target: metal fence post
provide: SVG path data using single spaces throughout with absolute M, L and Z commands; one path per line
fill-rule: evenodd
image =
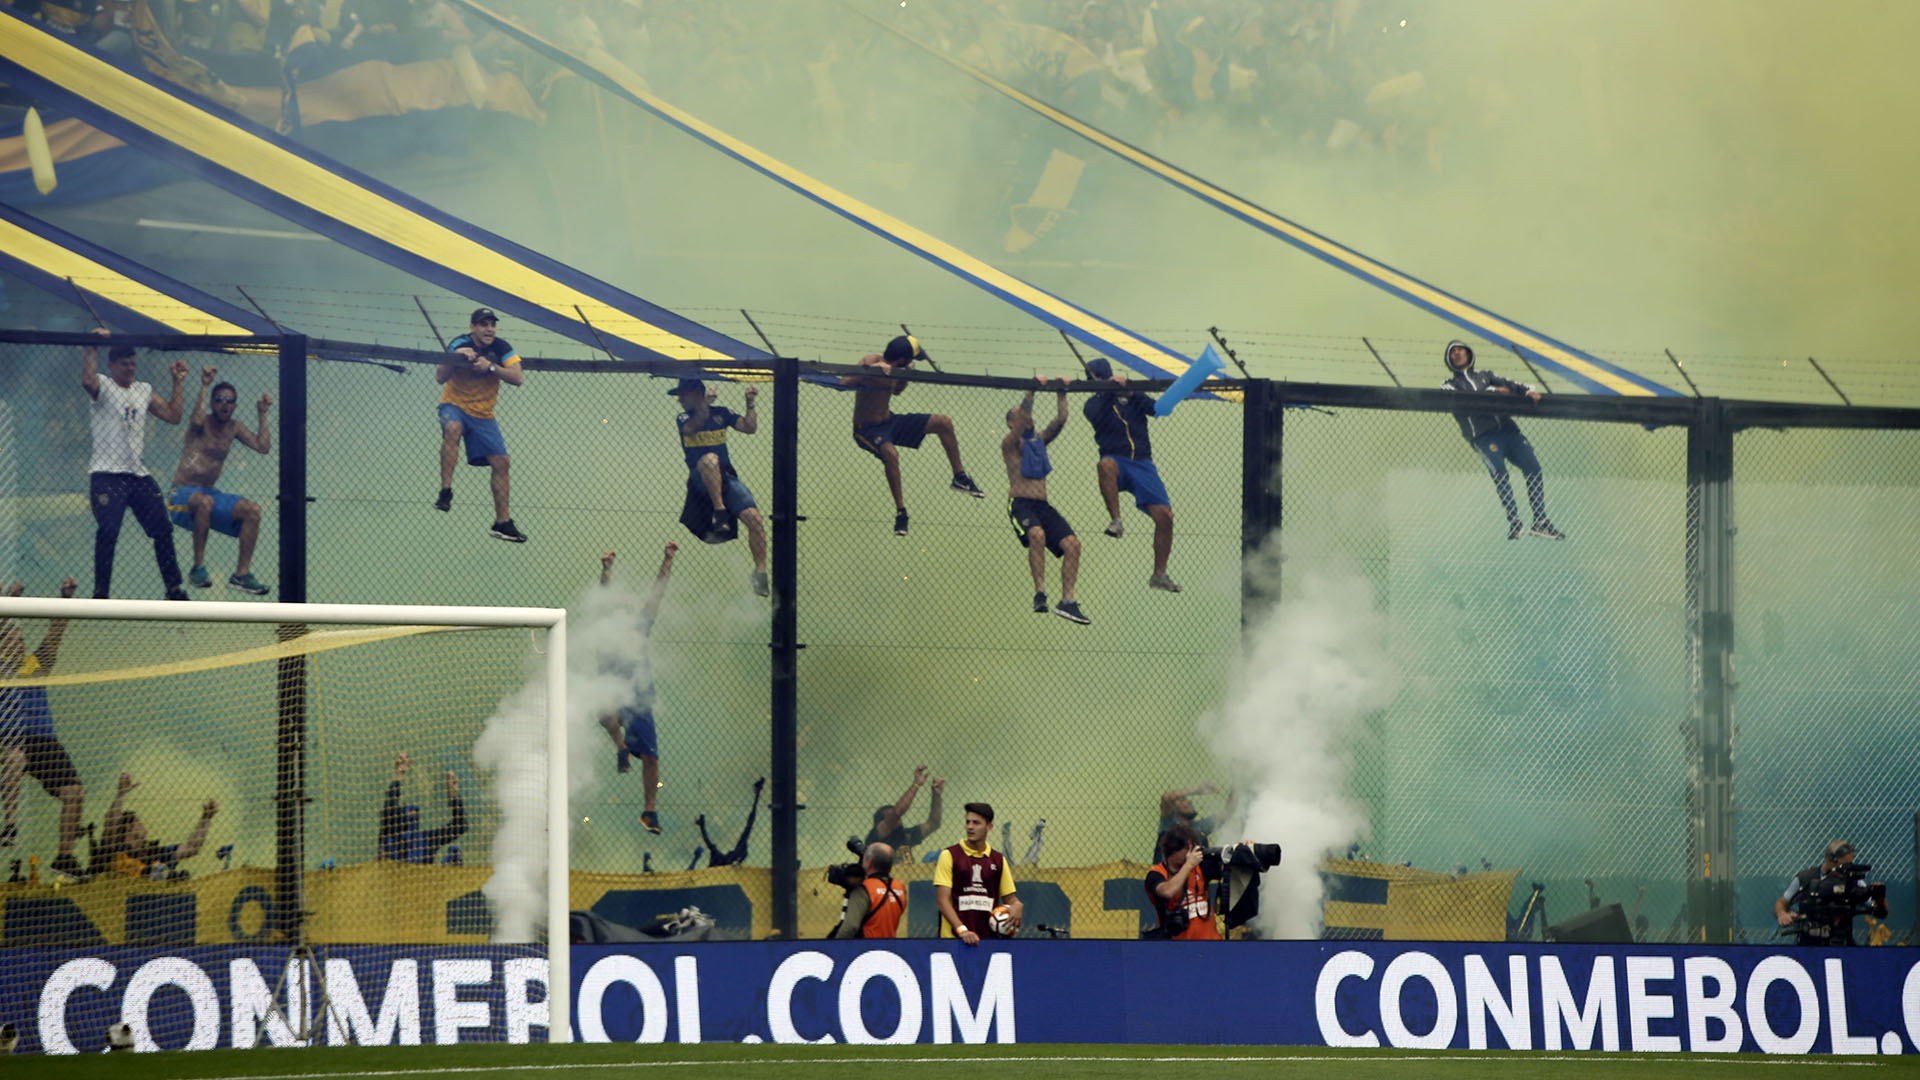
M 297 654 L 277 661 L 276 874 L 275 904 L 281 937 L 295 946 L 304 943 L 304 836 L 306 756 L 306 657 Z M 280 413 L 278 520 L 279 600 L 289 603 L 306 603 L 307 537 L 307 337 L 295 334 L 279 338 L 278 384 Z M 276 636 L 286 640 L 305 634 L 304 624 L 282 624 Z
M 1280 528 L 1282 516 L 1282 461 L 1284 424 L 1279 394 L 1272 380 L 1253 379 L 1246 382 L 1243 410 L 1242 505 L 1242 622 L 1244 631 L 1250 613 L 1257 612 L 1265 601 L 1278 593 L 1277 583 L 1267 583 L 1263 569 L 1252 561 Z M 1277 561 L 1278 551 L 1267 556 Z
M 1690 777 L 1688 815 L 1688 912 L 1690 940 L 1707 943 L 1729 942 L 1733 927 L 1734 836 L 1733 767 L 1733 522 L 1731 490 L 1734 427 L 1720 398 L 1704 398 L 1697 418 L 1688 430 L 1688 646 L 1693 699 L 1689 736 Z
M 798 361 L 779 357 L 773 363 L 772 530 L 770 560 L 772 603 L 771 718 L 771 925 L 780 937 L 790 940 L 797 936 L 798 853 L 797 847 L 797 621 L 795 604 L 797 591 Z

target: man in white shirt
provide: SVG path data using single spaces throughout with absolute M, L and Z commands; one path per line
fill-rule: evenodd
M 151 538 L 168 599 L 187 600 L 166 509 L 159 487 L 142 461 L 148 414 L 177 425 L 183 417 L 183 379 L 189 369 L 184 361 L 175 361 L 169 369 L 173 384 L 169 400 L 158 399 L 149 383 L 136 381 L 136 349 L 122 344 L 109 349 L 108 379 L 101 379 L 97 369 L 97 348 L 90 346 L 83 351 L 80 382 L 92 400 L 91 417 L 90 505 L 96 522 L 94 598 L 108 598 L 118 536 L 126 510 L 130 509 L 146 535 Z

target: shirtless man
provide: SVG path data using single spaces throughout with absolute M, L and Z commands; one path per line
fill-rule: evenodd
M 1048 549 L 1061 559 L 1062 600 L 1052 609 L 1058 616 L 1080 625 L 1091 624 L 1074 599 L 1080 552 L 1080 542 L 1063 516 L 1047 502 L 1046 477 L 1051 470 L 1046 447 L 1060 434 L 1067 417 L 1066 378 L 1059 378 L 1057 417 L 1040 433 L 1034 431 L 1032 412 L 1034 391 L 1029 389 L 1019 405 L 1006 414 L 1008 432 L 1001 445 L 1008 476 L 1010 499 L 1008 515 L 1021 544 L 1027 547 L 1034 586 L 1033 612 L 1046 614 L 1049 609 L 1045 586 L 1045 557 Z
M 257 433 L 233 419 L 238 393 L 230 382 L 214 384 L 217 368 L 208 365 L 204 370 L 167 505 L 173 523 L 193 533 L 193 562 L 187 581 L 196 588 L 210 588 L 213 582 L 205 565 L 205 549 L 210 528 L 238 538 L 239 546 L 235 569 L 226 582 L 228 587 L 248 594 L 265 596 L 271 589 L 252 575 L 250 565 L 258 534 L 262 512 L 256 503 L 216 489 L 232 444 L 236 441 L 263 455 L 272 447 L 266 416 L 272 404 L 272 395 L 263 393 L 257 403 Z M 207 411 L 208 392 L 211 385 L 212 412 Z
M 915 361 L 928 358 L 915 337 L 903 334 L 890 341 L 882 354 L 865 356 L 859 366 L 877 370 L 877 376 L 848 376 L 841 378 L 841 386 L 855 387 L 854 436 L 857 446 L 881 460 L 896 507 L 895 536 L 908 536 L 909 518 L 904 502 L 897 447 L 918 448 L 929 431 L 940 439 L 953 471 L 951 489 L 980 499 L 985 495 L 964 469 L 951 418 L 937 414 L 892 414 L 890 400 L 907 389 L 906 381 L 890 378 L 895 370 L 908 370 Z

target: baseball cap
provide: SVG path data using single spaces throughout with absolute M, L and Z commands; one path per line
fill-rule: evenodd
M 690 391 L 703 393 L 706 389 L 703 380 L 688 378 L 682 378 L 677 383 L 675 387 L 669 392 L 669 396 L 677 397 Z
M 883 352 L 883 360 L 890 363 L 928 359 L 928 355 L 914 336 L 903 334 L 892 339 L 886 346 Z
M 470 325 L 477 325 L 483 323 L 498 323 L 498 316 L 490 309 L 484 307 L 475 310 L 470 318 Z
M 1110 361 L 1103 357 L 1096 357 L 1087 363 L 1087 372 L 1092 378 L 1101 379 L 1112 379 L 1112 369 Z

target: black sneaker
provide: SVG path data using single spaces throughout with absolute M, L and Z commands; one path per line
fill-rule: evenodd
M 439 493 L 433 505 L 434 509 L 444 512 L 450 512 L 453 494 L 451 488 L 442 488 Z
M 183 587 L 177 585 L 171 587 L 166 591 L 165 598 L 170 601 L 185 601 L 189 600 L 189 595 Z
M 1063 601 L 1055 606 L 1054 613 L 1066 620 L 1081 625 L 1089 625 L 1092 620 L 1081 612 L 1077 602 L 1069 601 Z
M 897 512 L 894 524 L 894 535 L 899 536 L 907 536 L 909 532 L 909 516 L 906 510 L 902 509 Z
M 514 543 L 525 543 L 528 537 L 517 529 L 512 519 L 497 522 L 489 529 L 489 536 L 501 540 Z
M 950 485 L 952 490 L 978 498 L 984 498 L 984 493 L 967 473 L 963 471 L 954 474 Z
M 1525 530 L 1521 522 L 1517 520 L 1511 520 L 1507 540 L 1518 540 Z
M 1048 598 L 1046 592 L 1035 592 L 1033 600 L 1033 613 L 1049 613 Z
M 1548 520 L 1543 519 L 1534 522 L 1528 531 L 1530 535 L 1553 540 L 1563 540 L 1567 537 Z

